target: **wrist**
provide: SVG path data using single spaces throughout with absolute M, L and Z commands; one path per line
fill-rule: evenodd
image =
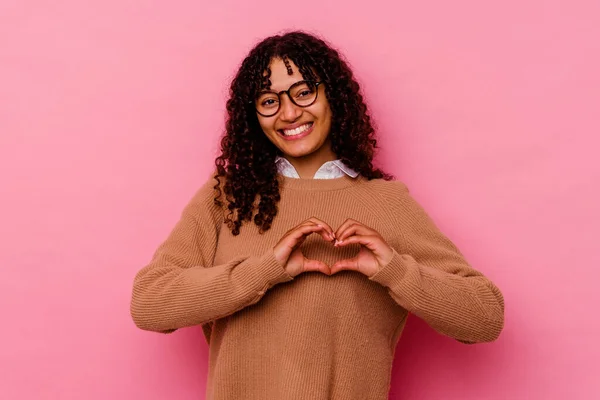
M 380 270 L 384 268 L 392 261 L 394 254 L 394 253 L 393 249 L 389 246 L 386 250 L 385 255 L 381 257 L 381 261 L 379 262 L 379 266 L 378 270 Z

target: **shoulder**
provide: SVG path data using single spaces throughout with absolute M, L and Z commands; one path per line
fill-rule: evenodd
M 188 213 L 198 217 L 205 217 L 210 216 L 214 219 L 221 219 L 226 206 L 224 201 L 225 197 L 224 190 L 225 177 L 220 177 L 218 181 L 215 177 L 215 173 L 212 173 L 210 176 L 206 177 L 203 183 L 198 187 L 186 206 L 183 213 Z M 220 201 L 220 206 L 218 203 Z
M 400 180 L 395 179 L 393 180 L 376 179 L 369 181 L 365 180 L 365 188 L 374 195 L 377 195 L 379 200 L 381 201 L 385 208 L 396 215 L 405 215 L 410 214 L 421 217 L 425 216 L 426 212 L 418 201 L 413 197 L 407 184 Z
M 365 189 L 379 194 L 381 196 L 386 200 L 391 201 L 397 200 L 404 197 L 409 196 L 409 189 L 407 185 L 403 182 L 399 180 L 393 179 L 395 180 L 374 179 L 370 180 L 364 179 L 364 185 Z
M 395 179 L 391 180 L 379 179 L 374 179 L 368 180 L 367 178 L 361 177 L 358 185 L 355 185 L 356 190 L 354 191 L 356 198 L 361 200 L 370 207 L 382 213 L 397 213 L 400 209 L 405 208 L 407 203 L 411 202 L 411 198 L 408 186 L 402 181 Z

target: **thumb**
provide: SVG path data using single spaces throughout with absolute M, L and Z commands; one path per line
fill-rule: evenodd
M 331 274 L 329 266 L 321 261 L 309 259 L 305 258 L 304 260 L 303 267 L 304 271 L 316 271 L 321 272 L 327 275 Z
M 350 259 L 341 260 L 335 263 L 331 268 L 331 274 L 334 274 L 340 271 L 345 270 L 358 270 L 358 259 L 359 258 L 355 257 Z

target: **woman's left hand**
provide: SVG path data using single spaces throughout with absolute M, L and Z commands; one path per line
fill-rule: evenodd
M 337 230 L 335 234 L 336 241 L 334 243 L 334 247 L 341 247 L 349 244 L 356 243 L 361 245 L 360 251 L 356 257 L 336 262 L 331 268 L 332 275 L 342 270 L 350 270 L 357 271 L 369 277 L 371 277 L 390 262 L 393 256 L 393 250 L 377 231 L 351 219 L 347 219 Z

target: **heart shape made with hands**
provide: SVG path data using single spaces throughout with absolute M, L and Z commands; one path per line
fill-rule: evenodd
M 348 259 L 341 260 L 329 267 L 331 275 L 343 270 L 350 270 L 359 272 L 369 277 L 371 277 L 390 262 L 393 256 L 393 250 L 390 246 L 377 231 L 353 219 L 347 219 L 334 233 L 328 225 L 321 223 L 317 223 L 324 231 L 325 235 L 321 235 L 324 239 L 328 236 L 335 247 L 342 247 L 351 244 L 360 244 L 360 251 L 356 256 Z

